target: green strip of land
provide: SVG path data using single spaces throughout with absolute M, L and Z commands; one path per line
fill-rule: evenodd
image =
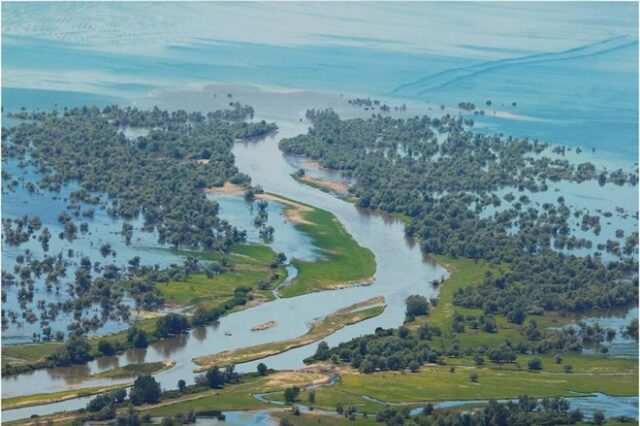
M 171 360 L 166 361 L 161 361 L 148 363 L 130 364 L 105 371 L 89 376 L 93 379 L 99 378 L 100 379 L 107 378 L 111 379 L 134 378 L 143 375 L 153 374 L 170 368 L 175 365 L 175 361 Z
M 196 358 L 195 363 L 199 365 L 198 371 L 202 371 L 211 366 L 221 366 L 242 363 L 264 358 L 315 342 L 331 334 L 344 327 L 381 314 L 386 306 L 380 305 L 384 303 L 384 297 L 376 297 L 339 310 L 322 319 L 315 321 L 308 333 L 302 336 L 282 341 L 247 347 Z
M 24 396 L 2 399 L 2 410 L 19 408 L 54 403 L 76 398 L 94 395 L 129 386 L 129 384 L 116 384 L 118 385 L 92 387 L 68 390 L 52 393 L 33 394 Z
M 310 292 L 341 288 L 347 286 L 357 284 L 366 284 L 372 282 L 376 267 L 375 257 L 369 249 L 361 247 L 332 213 L 281 197 L 269 196 L 273 200 L 283 202 L 288 212 L 288 216 L 296 228 L 310 237 L 314 246 L 319 249 L 324 258 L 313 261 L 295 259 L 291 261 L 298 270 L 298 274 L 289 285 L 281 290 L 281 296 L 286 297 L 293 297 Z

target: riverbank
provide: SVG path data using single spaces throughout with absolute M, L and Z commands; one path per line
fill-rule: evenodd
M 349 325 L 380 315 L 385 309 L 383 297 L 376 297 L 339 310 L 321 319 L 316 320 L 312 325 L 310 330 L 305 335 L 279 342 L 275 342 L 233 350 L 194 359 L 194 362 L 198 365 L 197 372 L 203 371 L 212 366 L 222 366 L 243 363 L 264 358 L 315 342 Z
M 325 179 L 322 179 L 305 174 L 301 175 L 295 173 L 291 176 L 297 181 L 308 185 L 326 192 L 335 193 L 342 196 L 348 193 L 348 184 L 341 182 L 333 181 Z

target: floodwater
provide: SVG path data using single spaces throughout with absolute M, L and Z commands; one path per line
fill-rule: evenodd
M 277 149 L 279 138 L 294 136 L 300 132 L 299 125 L 282 125 L 279 133 L 264 142 L 235 144 L 234 152 L 239 169 L 261 184 L 266 191 L 289 197 L 331 211 L 360 243 L 374 252 L 377 263 L 374 285 L 362 287 L 358 286 L 336 291 L 320 292 L 289 299 L 280 299 L 224 317 L 217 324 L 192 331 L 189 335 L 175 337 L 155 344 L 144 350 L 131 350 L 120 356 L 96 360 L 85 366 L 40 370 L 27 374 L 3 378 L 3 398 L 31 393 L 36 385 L 41 392 L 51 392 L 67 388 L 88 374 L 132 362 L 150 362 L 167 359 L 177 360 L 177 366 L 156 376 L 165 388 L 174 388 L 179 379 L 193 381 L 191 358 L 225 350 L 285 339 L 306 333 L 314 319 L 327 315 L 343 307 L 380 295 L 385 297 L 388 307 L 382 315 L 345 328 L 327 339 L 331 343 L 345 340 L 369 332 L 379 326 L 388 327 L 400 325 L 404 318 L 404 301 L 410 294 L 422 294 L 430 298 L 435 293 L 429 282 L 446 274 L 442 268 L 422 255 L 418 245 L 404 238 L 403 224 L 387 217 L 358 210 L 352 205 L 320 191 L 298 183 L 289 174 L 295 171 Z M 302 360 L 316 348 L 314 344 L 262 361 L 274 368 L 294 368 L 302 366 Z M 254 326 L 268 321 L 276 321 L 280 326 L 257 333 L 249 331 Z M 276 214 L 270 213 L 270 222 L 277 224 L 283 220 Z M 84 381 L 82 386 L 95 385 L 103 381 Z M 251 364 L 237 367 L 241 371 L 253 368 Z M 232 202 L 221 209 L 238 207 Z M 284 247 L 284 253 L 298 253 Z M 224 335 L 229 330 L 232 336 Z
M 253 105 L 259 118 L 278 122 L 280 133 L 262 142 L 236 144 L 234 151 L 239 169 L 267 190 L 332 211 L 360 243 L 374 252 L 378 266 L 374 285 L 277 300 L 221 319 L 219 323 L 116 357 L 102 358 L 83 366 L 44 370 L 2 379 L 2 398 L 101 383 L 81 380 L 89 374 L 129 363 L 174 359 L 178 365 L 157 375 L 165 388 L 174 388 L 179 379 L 193 380 L 191 357 L 305 334 L 314 319 L 373 296 L 384 295 L 389 306 L 381 316 L 342 329 L 325 339 L 331 346 L 379 327 L 392 327 L 402 323 L 405 297 L 414 293 L 433 295 L 428 282 L 446 272 L 421 254 L 418 246 L 404 238 L 403 225 L 385 216 L 358 211 L 355 207 L 318 190 L 297 183 L 288 175 L 302 166 L 313 176 L 341 179 L 333 172 L 309 168 L 297 158 L 284 158 L 276 148 L 279 139 L 307 132 L 306 108 L 332 108 L 345 118 L 372 114 L 349 105 L 348 98 L 369 96 L 395 106 L 406 103 L 407 111 L 392 114 L 407 117 L 421 114 L 458 113 L 457 102 L 470 101 L 488 111 L 486 116 L 474 116 L 477 132 L 503 132 L 584 149 L 579 158 L 613 169 L 637 170 L 638 136 L 637 4 L 412 3 L 381 4 L 223 3 L 193 3 L 188 6 L 169 2 L 161 4 L 7 4 L 3 4 L 2 104 L 5 112 L 25 107 L 47 109 L 88 104 L 118 104 L 208 111 L 226 106 L 228 98 Z M 569 184 L 531 198 L 541 203 L 562 193 L 576 208 L 609 210 L 620 205 L 631 216 L 637 213 L 638 189 Z M 127 249 L 116 233 L 121 227 L 97 210 L 95 219 L 88 220 L 92 234 L 115 246 L 118 255 L 101 261 L 122 264 L 134 253 L 143 253 L 145 262 L 165 264 L 181 260 L 155 248 L 153 235 L 134 233 L 142 239 Z M 46 194 L 27 194 L 20 184 L 16 195 L 3 194 L 3 215 L 21 215 L 32 212 L 56 212 L 45 224 L 53 230 L 58 212 L 67 204 Z M 292 257 L 308 258 L 318 254 L 282 217 L 278 203 L 269 203 L 269 224 L 277 228 L 273 248 Z M 250 214 L 242 199 L 219 197 L 221 215 L 256 238 Z M 2 412 L 5 420 L 85 406 L 89 397 L 56 404 Z M 263 360 L 272 368 L 295 368 L 316 349 L 314 344 Z M 603 227 L 602 238 L 621 228 L 627 234 L 638 225 L 636 220 L 614 216 Z M 3 344 L 29 340 L 33 327 L 11 328 L 3 334 Z M 250 327 L 274 319 L 280 326 L 258 333 L 249 332 Z M 72 244 L 76 252 L 91 252 L 90 239 L 81 237 Z M 250 22 L 260 31 L 246 32 L 238 23 Z M 17 250 L 2 246 L 8 263 Z M 255 368 L 256 362 L 237 366 L 242 371 Z M 121 329 L 124 324 L 109 324 L 105 331 Z M 54 251 L 66 250 L 67 244 L 60 240 Z M 64 317 L 56 327 L 65 328 Z M 284 16 L 290 25 L 280 25 Z
M 176 337 L 155 344 L 144 350 L 130 350 L 121 356 L 102 358 L 83 366 L 40 370 L 27 374 L 3 378 L 3 398 L 31 393 L 35 385 L 44 393 L 66 389 L 73 385 L 82 387 L 115 382 L 103 380 L 86 380 L 86 375 L 129 363 L 151 362 L 167 359 L 177 360 L 176 367 L 155 375 L 165 388 L 174 388 L 179 379 L 194 380 L 192 357 L 298 336 L 305 333 L 314 319 L 327 315 L 338 309 L 375 296 L 384 295 L 388 307 L 382 315 L 342 329 L 325 339 L 331 346 L 371 331 L 377 327 L 399 326 L 404 318 L 404 300 L 411 294 L 435 295 L 429 282 L 446 274 L 445 270 L 421 254 L 418 245 L 404 237 L 403 224 L 386 216 L 363 211 L 331 195 L 297 182 L 290 176 L 300 164 L 282 155 L 277 147 L 279 140 L 306 131 L 307 123 L 295 119 L 286 121 L 287 113 L 278 118 L 279 132 L 263 141 L 237 143 L 233 150 L 238 168 L 267 191 L 323 208 L 334 213 L 359 243 L 373 251 L 376 257 L 377 269 L 373 285 L 310 294 L 290 299 L 280 299 L 229 315 L 213 325 L 193 330 L 190 334 Z M 277 251 L 284 251 L 289 257 L 312 258 L 318 255 L 282 216 L 282 207 L 272 201 L 268 207 L 269 223 L 276 228 L 276 238 L 272 244 Z M 265 362 L 270 368 L 289 369 L 303 366 L 302 360 L 315 352 L 316 343 L 270 357 L 236 366 L 239 371 L 253 371 L 258 362 Z M 252 214 L 242 197 L 214 196 L 221 205 L 221 217 L 233 219 L 233 223 L 249 231 L 250 241 L 258 237 L 252 226 Z M 88 397 L 29 409 L 29 413 L 46 413 L 83 407 Z M 280 326 L 257 333 L 249 331 L 251 327 L 268 321 L 276 321 Z M 6 410 L 3 415 L 14 419 L 27 414 L 27 410 Z

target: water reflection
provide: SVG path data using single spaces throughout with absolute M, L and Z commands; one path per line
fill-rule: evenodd
M 139 364 L 144 362 L 146 357 L 147 352 L 147 348 L 137 348 L 128 350 L 123 354 L 128 364 Z
M 169 339 L 164 339 L 152 345 L 153 349 L 157 352 L 162 356 L 166 358 L 170 358 L 174 354 L 186 346 L 190 336 L 189 334 L 181 334 L 173 337 Z M 194 331 L 191 333 L 195 333 L 195 329 Z
M 115 356 L 103 356 L 105 357 L 100 357 L 96 359 L 96 363 L 98 368 L 102 370 L 112 369 L 115 368 L 119 367 L 119 361 L 120 361 L 119 357 Z
M 206 339 L 207 335 L 207 328 L 205 327 L 198 327 L 193 330 L 193 337 L 199 341 L 201 342 L 202 341 Z

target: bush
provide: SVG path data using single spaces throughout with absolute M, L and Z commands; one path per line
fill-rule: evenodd
M 134 405 L 139 405 L 147 403 L 154 403 L 158 402 L 161 392 L 160 384 L 155 379 L 155 378 L 149 375 L 139 376 L 135 381 L 130 392 L 130 399 Z
M 428 315 L 428 300 L 424 296 L 416 295 L 410 295 L 406 300 L 406 315 L 415 317 L 421 315 Z
M 542 361 L 538 358 L 534 358 L 528 361 L 528 368 L 531 370 L 542 370 L 543 366 L 542 365 Z
M 133 327 L 128 330 L 127 335 L 127 341 L 132 347 L 137 348 L 146 348 L 148 345 L 147 333 L 143 330 L 139 329 L 135 327 Z
M 60 366 L 66 366 L 72 364 L 82 364 L 94 358 L 90 354 L 90 345 L 86 337 L 72 336 L 63 346 L 57 349 L 50 357 L 54 364 Z
M 604 413 L 600 410 L 596 410 L 593 415 L 593 421 L 596 425 L 600 425 L 604 423 L 605 419 L 605 417 Z
M 293 387 L 286 388 L 284 392 L 284 396 L 285 402 L 290 403 L 294 402 L 298 397 L 300 392 L 300 390 L 297 386 L 293 386 Z
M 263 363 L 259 363 L 257 366 L 257 370 L 260 375 L 262 376 L 266 376 L 268 372 L 268 370 L 267 366 Z
M 98 343 L 98 351 L 102 353 L 102 354 L 106 356 L 110 356 L 115 354 L 115 349 L 111 343 L 105 339 L 101 339 Z
M 175 313 L 170 313 L 166 315 L 157 319 L 156 324 L 156 333 L 161 337 L 166 337 L 170 335 L 181 334 L 185 332 L 189 329 L 189 322 L 187 318 L 183 315 Z

